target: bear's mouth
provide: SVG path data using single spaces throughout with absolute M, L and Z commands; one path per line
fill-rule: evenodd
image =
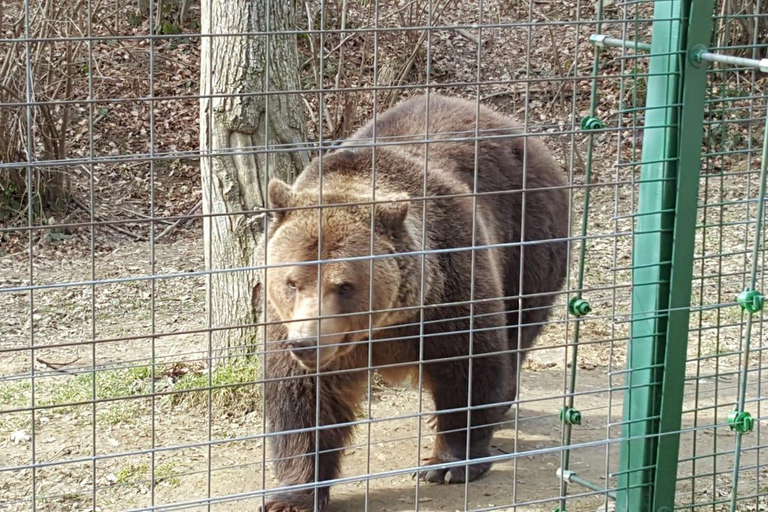
M 356 345 L 351 342 L 355 341 L 353 334 L 347 333 L 338 341 L 328 346 L 319 346 L 320 352 L 319 369 L 324 368 L 340 356 L 348 354 Z M 305 368 L 309 370 L 315 370 L 318 366 L 318 357 L 317 352 L 318 348 L 317 346 L 302 348 L 295 348 L 290 350 L 290 355 Z

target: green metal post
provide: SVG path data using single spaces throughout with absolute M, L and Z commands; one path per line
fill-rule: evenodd
M 656 0 L 654 9 L 643 149 L 640 187 L 637 224 L 634 245 L 631 340 L 628 350 L 626 389 L 624 394 L 623 437 L 632 439 L 621 444 L 617 491 L 616 510 L 632 512 L 651 510 L 653 473 L 656 455 L 658 425 L 655 419 L 660 409 L 661 373 L 659 365 L 663 363 L 669 295 L 669 267 L 672 255 L 672 230 L 674 221 L 676 161 L 678 146 L 678 108 L 680 97 L 681 52 L 683 48 L 683 22 L 686 0 Z
M 653 511 L 673 510 L 674 506 L 680 438 L 681 418 L 684 395 L 694 259 L 696 225 L 701 162 L 708 65 L 698 58 L 699 51 L 709 45 L 712 32 L 713 0 L 696 0 L 686 27 L 686 53 L 682 81 L 682 107 L 680 123 L 678 161 L 676 185 L 677 191 L 674 225 L 667 324 L 656 469 L 653 492 Z

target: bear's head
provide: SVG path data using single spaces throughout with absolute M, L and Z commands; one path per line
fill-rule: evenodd
M 294 190 L 282 180 L 274 179 L 268 184 L 269 207 L 276 210 L 271 215 L 267 246 L 267 299 L 286 329 L 286 342 L 292 356 L 307 370 L 323 368 L 349 353 L 363 341 L 368 339 L 371 328 L 386 326 L 393 313 L 388 311 L 397 307 L 401 278 L 397 260 L 392 256 L 375 257 L 394 254 L 408 236 L 406 225 L 408 203 L 404 201 L 372 202 L 370 197 L 341 183 L 334 185 L 329 178 L 322 188 L 334 192 L 323 194 L 323 207 L 318 207 L 318 190 Z M 373 237 L 371 218 L 373 212 Z

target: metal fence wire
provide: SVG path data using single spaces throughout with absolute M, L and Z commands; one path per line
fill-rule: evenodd
M 476 0 L 166 0 L 110 1 L 3 0 L 0 4 L 0 421 L 0 510 L 204 510 L 337 511 L 544 510 L 575 511 L 768 510 L 768 470 L 763 419 L 765 241 L 768 4 L 762 0 Z M 382 117 L 403 101 L 419 96 L 427 103 L 462 97 L 473 111 L 419 111 L 420 125 Z M 510 294 L 487 295 L 489 253 L 517 254 Z M 540 257 L 546 244 L 563 246 L 564 283 L 556 290 L 527 290 L 528 276 L 557 272 L 559 256 Z M 366 155 L 367 170 L 332 163 L 342 143 L 370 120 L 373 127 L 350 154 Z M 493 220 L 516 237 L 489 238 L 482 216 L 490 204 L 518 204 L 518 212 Z M 542 147 L 556 159 L 563 185 L 535 188 Z M 487 360 L 520 365 L 508 378 L 517 395 L 507 400 L 487 383 L 499 383 Z M 567 229 L 562 238 L 531 240 L 547 207 Z M 454 167 L 465 171 L 465 192 L 438 192 L 432 183 Z M 488 168 L 519 169 L 520 186 L 490 190 Z M 489 359 L 483 339 L 515 340 L 541 330 L 526 354 L 510 343 Z M 264 242 L 291 219 L 303 219 L 277 248 Z M 270 181 L 274 176 L 290 184 L 308 164 L 315 174 L 289 192 Z M 488 108 L 520 124 L 515 130 L 484 123 Z M 388 191 L 409 189 L 407 225 Z M 429 291 L 441 280 L 464 288 L 440 301 Z M 493 465 L 486 474 L 469 483 L 470 457 Z M 296 275 L 310 276 L 299 315 Z M 506 162 L 488 148 L 516 148 L 518 160 Z M 471 441 L 488 433 L 495 430 L 487 452 Z M 391 154 L 411 163 L 401 180 Z M 323 365 L 324 350 L 348 354 Z M 326 324 L 345 334 L 324 342 Z M 296 363 L 305 345 L 315 363 Z M 452 340 L 466 349 L 436 350 Z M 296 192 L 317 199 L 283 200 Z M 350 185 L 344 172 L 364 174 Z M 360 202 L 337 204 L 353 192 Z M 411 301 L 399 300 L 406 284 Z

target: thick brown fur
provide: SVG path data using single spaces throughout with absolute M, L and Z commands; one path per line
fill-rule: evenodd
M 268 331 L 266 400 L 270 433 L 296 432 L 270 437 L 278 477 L 284 486 L 332 480 L 340 475 L 341 450 L 349 443 L 360 402 L 366 393 L 369 356 L 374 366 L 401 365 L 380 373 L 394 381 L 418 369 L 423 281 L 423 384 L 434 398 L 438 433 L 430 463 L 466 460 L 467 412 L 438 413 L 467 407 L 471 371 L 471 406 L 490 406 L 471 410 L 470 459 L 489 456 L 493 427 L 507 408 L 492 405 L 516 400 L 517 368 L 539 333 L 566 273 L 567 197 L 563 172 L 542 143 L 532 137 L 521 137 L 522 130 L 507 118 L 481 106 L 479 114 L 480 141 L 475 145 L 476 103 L 433 95 L 429 97 L 429 139 L 444 142 L 367 147 L 375 133 L 371 121 L 339 148 L 310 163 L 291 188 L 278 181 L 270 183 L 270 207 L 287 209 L 274 215 L 267 237 L 267 263 L 282 265 L 267 271 L 268 319 L 276 322 Z M 378 117 L 374 129 L 378 143 L 424 140 L 426 125 L 425 96 L 411 98 Z M 289 354 L 285 349 L 297 347 L 288 335 L 293 320 L 320 314 L 317 327 L 325 336 L 326 309 L 350 319 L 333 323 L 335 343 Z M 311 490 L 290 492 L 269 499 L 267 511 L 308 511 L 328 504 L 328 487 L 319 487 L 317 500 Z M 490 463 L 475 463 L 466 474 L 464 466 L 422 472 L 427 481 L 451 483 L 478 478 L 490 468 Z M 385 204 L 328 207 L 318 220 L 318 208 L 287 210 L 318 204 L 321 165 L 323 205 L 371 202 L 375 159 L 375 200 Z M 369 256 L 373 239 L 373 254 L 393 256 L 368 260 L 322 263 L 319 278 L 317 265 L 289 267 L 285 263 Z M 512 247 L 475 250 L 473 271 L 472 250 L 454 250 L 472 246 L 474 226 L 474 245 L 519 244 Z M 402 255 L 423 250 L 429 250 L 422 268 L 421 255 Z M 474 202 L 475 168 L 478 197 Z M 374 216 L 373 237 L 370 230 L 372 212 Z M 422 232 L 422 219 L 426 210 L 426 224 Z

